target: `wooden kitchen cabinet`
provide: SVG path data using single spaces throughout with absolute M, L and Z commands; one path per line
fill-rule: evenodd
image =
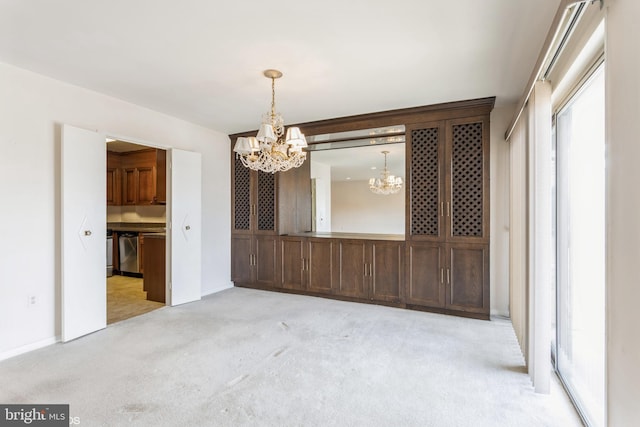
M 143 150 L 123 153 L 107 152 L 107 205 L 141 205 L 162 204 L 166 203 L 166 151 L 158 149 Z
M 107 186 L 106 189 L 107 205 L 113 206 L 114 205 L 121 205 L 122 195 L 122 187 L 121 185 L 122 181 L 120 167 L 120 157 L 117 153 L 107 152 L 107 171 L 106 182 Z
M 152 234 L 146 235 L 140 234 L 139 239 L 143 239 L 145 248 L 143 254 L 139 254 L 140 258 L 147 267 L 143 277 L 144 290 L 147 292 L 147 299 L 150 300 L 165 303 L 166 299 L 166 240 L 164 235 L 158 234 Z
M 138 264 L 139 272 L 140 274 L 144 274 L 144 263 L 145 241 L 145 237 L 143 233 L 139 233 L 138 236 Z

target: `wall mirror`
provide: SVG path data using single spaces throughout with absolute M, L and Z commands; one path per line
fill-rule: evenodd
M 385 234 L 405 235 L 405 144 L 404 125 L 387 127 L 313 136 L 308 137 L 312 185 L 312 223 L 314 232 Z M 387 151 L 387 167 L 390 174 L 402 178 L 402 187 L 395 193 L 386 195 L 376 194 L 370 189 L 370 178 L 380 179 L 385 165 L 385 156 L 382 151 Z

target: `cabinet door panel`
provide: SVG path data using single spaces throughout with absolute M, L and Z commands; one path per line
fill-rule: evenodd
M 347 242 L 340 242 L 340 276 L 338 289 L 338 293 L 343 296 L 360 297 L 368 297 L 368 290 L 365 285 L 365 244 L 361 242 Z
M 142 167 L 138 169 L 138 204 L 152 204 L 155 198 L 156 179 L 155 168 L 153 167 Z
M 464 311 L 489 313 L 489 286 L 488 245 L 461 244 L 459 245 L 450 245 L 448 249 L 449 257 L 450 282 L 448 285 L 447 308 Z
M 438 244 L 422 243 L 411 243 L 408 249 L 408 271 L 406 303 L 440 308 L 444 307 L 445 301 L 444 288 L 443 284 L 444 274 L 443 250 Z
M 274 232 L 276 228 L 276 178 L 275 174 L 262 172 L 257 172 L 257 209 L 257 219 L 256 230 L 259 232 Z
M 137 168 L 128 168 L 123 170 L 123 175 L 122 179 L 123 191 L 122 195 L 123 197 L 122 203 L 125 205 L 135 205 L 137 202 Z
M 372 265 L 371 288 L 371 298 L 376 300 L 396 302 L 400 301 L 404 272 L 403 253 L 404 245 L 401 243 L 374 243 L 372 246 Z
M 410 143 L 408 147 L 408 158 L 409 196 L 407 210 L 408 233 L 414 240 L 436 240 L 444 238 L 445 234 L 444 227 L 444 166 L 445 162 L 444 133 L 443 121 L 412 126 L 407 129 Z
M 277 243 L 277 237 L 273 236 L 257 236 L 255 239 L 254 262 L 256 282 L 260 285 L 265 286 L 274 286 L 276 282 L 277 267 L 276 263 Z
M 121 205 L 120 198 L 121 188 L 120 183 L 119 172 L 117 168 L 107 168 L 107 179 L 106 177 L 107 184 L 106 192 L 107 198 L 107 205 Z
M 488 225 L 489 181 L 488 123 L 481 117 L 476 117 L 449 121 L 447 129 L 447 139 L 448 159 L 447 168 L 450 215 L 448 219 L 447 234 L 449 241 L 473 243 L 485 242 L 489 235 Z
M 281 286 L 286 289 L 294 289 L 301 290 L 305 288 L 304 279 L 305 274 L 303 261 L 304 255 L 304 239 L 298 239 L 282 238 L 280 243 L 281 253 Z
M 251 236 L 232 236 L 231 243 L 231 280 L 237 283 L 248 283 L 252 281 L 252 253 Z
M 233 182 L 232 205 L 232 232 L 250 232 L 251 228 L 252 214 L 252 194 L 251 189 L 252 185 L 251 172 L 248 168 L 244 167 L 239 159 L 235 159 L 232 165 L 233 171 Z
M 334 266 L 333 261 L 335 242 L 327 239 L 310 239 L 307 244 L 308 289 L 316 292 L 331 293 L 333 289 Z

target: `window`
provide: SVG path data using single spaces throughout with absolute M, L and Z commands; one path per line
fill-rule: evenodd
M 605 177 L 605 110 L 604 69 L 601 65 L 557 114 L 555 131 L 557 156 L 556 171 L 556 261 L 557 265 L 556 292 L 557 300 L 555 358 L 557 371 L 586 422 L 593 426 L 604 426 L 605 388 L 604 378 L 605 364 Z

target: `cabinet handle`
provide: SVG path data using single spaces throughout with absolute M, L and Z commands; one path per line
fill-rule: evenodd
M 444 202 L 441 202 L 440 205 L 440 215 L 443 216 L 444 216 Z
M 366 263 L 363 265 L 364 269 L 364 275 L 366 278 L 367 274 L 367 265 Z
M 451 216 L 450 215 L 450 203 L 448 202 L 446 203 L 447 217 Z
M 447 268 L 447 284 L 450 284 L 450 270 L 451 269 Z
M 373 276 L 372 265 L 374 264 L 370 263 L 369 266 L 369 276 L 371 277 Z
M 444 281 L 444 268 L 441 268 L 441 282 L 443 285 Z
M 302 266 L 302 271 L 305 271 L 306 270 L 305 263 L 305 258 L 301 258 Z

